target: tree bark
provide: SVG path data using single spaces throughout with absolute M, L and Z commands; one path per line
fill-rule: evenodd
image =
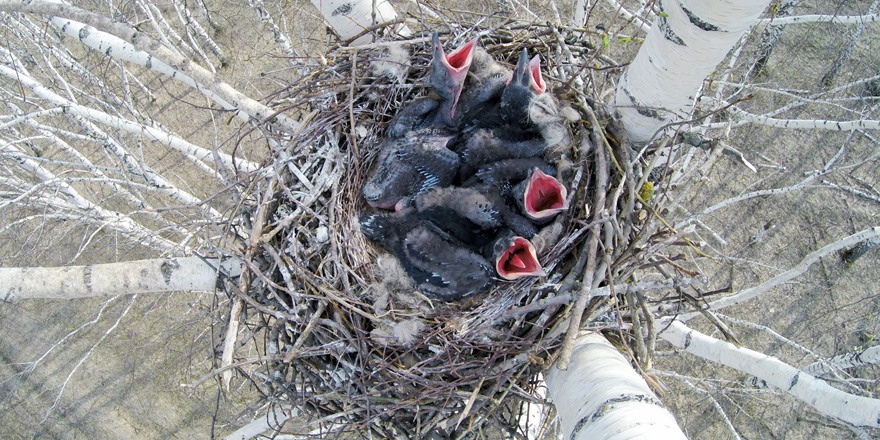
M 790 16 L 794 12 L 794 8 L 800 0 L 785 0 L 778 6 L 776 14 L 771 24 L 764 29 L 761 42 L 755 56 L 755 60 L 748 74 L 749 77 L 754 77 L 761 74 L 773 50 L 776 46 L 780 37 L 784 31 L 786 25 L 778 22 L 778 19 Z
M 843 261 L 849 264 L 853 263 L 873 248 L 880 244 L 880 235 L 863 241 L 842 253 L 842 257 Z
M 219 273 L 234 277 L 241 273 L 240 262 L 235 257 L 221 261 L 215 258 L 186 257 L 187 258 L 155 259 L 116 263 L 81 266 L 14 268 L 0 268 L 0 299 L 7 301 L 18 299 L 66 299 L 191 290 L 214 291 Z
M 631 141 L 638 143 L 649 142 L 661 127 L 686 118 L 698 95 L 703 81 L 716 67 L 767 7 L 771 0 L 746 0 L 738 2 L 685 0 L 679 1 L 657 1 L 657 8 L 661 13 L 654 22 L 643 45 L 634 59 L 623 73 L 617 87 L 613 102 L 620 114 L 627 134 Z
M 0 0 L 0 10 L 25 12 L 66 18 L 92 26 L 99 30 L 115 36 L 182 72 L 244 112 L 260 121 L 276 125 L 283 132 L 292 135 L 298 133 L 301 127 L 299 123 L 236 90 L 211 72 L 154 39 L 144 32 L 140 32 L 125 23 L 116 22 L 105 16 L 70 5 L 39 0 L 22 1 L 18 0 Z
M 554 366 L 547 373 L 546 384 L 555 405 L 562 428 L 563 439 L 580 440 L 601 438 L 606 440 L 639 438 L 662 439 L 686 439 L 674 418 L 663 406 L 643 379 L 635 372 L 630 364 L 601 334 L 591 333 L 578 338 L 567 371 L 560 370 Z
M 856 426 L 880 427 L 880 400 L 849 394 L 832 387 L 827 383 L 782 362 L 776 358 L 722 341 L 713 338 L 691 329 L 678 321 L 664 322 L 665 330 L 658 335 L 673 345 L 690 353 L 710 361 L 724 365 L 757 377 L 769 384 L 807 403 L 819 412 L 841 420 Z

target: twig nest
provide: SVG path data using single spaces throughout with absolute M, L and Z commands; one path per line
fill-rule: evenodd
M 473 164 L 474 184 L 495 185 L 501 193 L 491 192 L 505 225 L 531 224 L 535 230 L 530 235 L 548 277 L 525 277 L 512 281 L 496 280 L 490 290 L 446 302 L 431 298 L 392 253 L 383 253 L 362 229 L 367 202 L 362 191 L 394 123 L 391 119 L 407 103 L 429 95 L 425 85 L 432 53 L 429 46 L 415 45 L 409 55 L 399 47 L 337 52 L 332 64 L 322 65 L 280 97 L 295 102 L 303 115 L 314 115 L 294 141 L 290 159 L 310 179 L 327 183 L 310 188 L 294 175 L 284 182 L 287 198 L 278 201 L 286 210 L 274 222 L 293 219 L 267 244 L 283 252 L 255 252 L 263 274 L 255 279 L 248 295 L 260 302 L 268 355 L 267 395 L 279 403 L 293 402 L 332 424 L 344 413 L 344 426 L 340 430 L 391 438 L 458 437 L 464 430 L 496 426 L 502 433 L 514 432 L 519 421 L 515 408 L 519 401 L 532 399 L 520 391 L 555 355 L 567 308 L 553 297 L 570 294 L 584 275 L 591 216 L 588 202 L 598 194 L 596 156 L 604 150 L 588 139 L 601 125 L 581 123 L 586 98 L 570 90 L 546 92 L 527 109 L 533 126 L 525 138 L 497 145 L 553 165 L 568 192 L 559 194 L 569 208 L 550 221 L 517 220 L 520 193 L 524 202 L 531 191 L 516 192 L 524 178 L 505 172 L 502 179 L 490 179 L 499 168 Z M 482 221 L 480 203 L 463 210 L 457 203 L 429 203 L 417 197 L 391 219 L 413 214 L 423 227 L 428 216 L 432 232 L 441 237 L 471 234 L 494 251 L 495 237 L 482 232 L 497 219 L 491 210 Z M 483 37 L 495 60 L 508 65 L 527 50 L 546 46 L 542 29 L 524 28 L 514 36 L 507 31 Z M 462 263 L 441 251 L 428 254 L 454 280 L 462 278 Z M 418 165 L 417 170 L 433 170 L 436 160 L 424 160 L 410 148 L 401 154 Z M 495 418 L 465 420 L 454 434 L 452 426 L 468 409 L 471 414 L 497 414 Z M 478 227 L 458 228 L 462 222 L 443 220 L 439 206 L 455 213 L 454 220 L 466 219 Z M 470 136 L 491 145 L 494 138 L 475 128 Z M 549 66 L 554 67 L 553 50 L 543 52 Z M 411 255 L 421 248 L 403 240 L 392 245 L 410 245 Z M 521 256 L 504 262 L 527 267 Z M 451 186 L 464 187 L 471 174 L 459 173 L 467 177 Z M 468 139 L 457 138 L 456 148 L 466 148 Z M 507 129 L 498 136 L 511 137 L 517 133 Z M 603 110 L 598 120 L 611 120 Z M 532 153 L 536 141 L 544 147 Z M 614 248 L 627 250 L 627 241 Z M 535 167 L 522 168 L 531 176 Z M 449 195 L 462 195 L 445 187 Z M 604 205 L 591 209 L 602 213 Z

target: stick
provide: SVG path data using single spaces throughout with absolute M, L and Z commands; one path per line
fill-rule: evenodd
M 587 246 L 588 257 L 587 262 L 587 269 L 582 284 L 578 299 L 571 313 L 571 321 L 564 340 L 563 347 L 556 367 L 562 370 L 566 370 L 568 366 L 580 326 L 582 314 L 590 297 L 590 292 L 596 269 L 596 257 L 599 238 L 600 226 L 596 225 L 591 228 L 591 236 Z M 597 166 L 596 176 L 597 180 L 593 211 L 594 220 L 598 220 L 604 213 L 604 209 L 609 170 L 607 164 L 606 154 L 610 154 L 608 148 L 598 148 L 596 156 Z M 601 141 L 601 127 L 595 119 L 595 116 L 591 114 L 593 126 L 594 144 L 598 146 L 603 145 Z

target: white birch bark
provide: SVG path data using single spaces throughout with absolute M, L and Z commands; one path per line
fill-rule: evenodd
M 14 79 L 18 79 L 21 83 L 42 97 L 64 107 L 65 112 L 75 117 L 81 117 L 95 120 L 116 128 L 127 129 L 132 132 L 144 134 L 151 139 L 159 141 L 163 139 L 169 142 L 173 142 L 175 138 L 159 130 L 137 124 L 120 118 L 114 117 L 93 109 L 72 103 L 53 93 L 31 78 L 26 76 L 24 72 L 17 72 L 4 66 L 0 66 L 0 75 L 4 75 Z M 199 205 L 201 200 L 181 190 L 159 174 L 149 168 L 140 166 L 123 150 L 107 137 L 104 146 L 109 149 L 115 149 L 119 158 L 129 157 L 129 170 L 142 169 L 140 175 L 146 179 L 151 185 L 184 204 Z M 208 212 L 217 219 L 222 218 L 221 214 L 215 210 L 209 208 Z M 141 128 L 140 132 L 135 130 Z M 187 142 L 177 139 L 182 142 Z
M 583 26 L 586 22 L 588 9 L 591 2 L 584 0 L 577 0 L 575 3 L 574 17 L 573 18 L 575 26 Z
M 66 299 L 178 291 L 214 291 L 217 283 L 218 269 L 227 276 L 234 277 L 241 274 L 241 262 L 235 258 L 220 260 L 213 258 L 186 257 L 180 258 L 142 260 L 126 262 L 80 266 L 12 268 L 0 268 L 0 300 L 9 301 L 20 299 Z
M 295 51 L 293 44 L 286 32 L 276 24 L 268 9 L 261 0 L 249 0 L 249 6 L 255 10 L 261 21 L 267 29 L 271 31 L 275 41 L 281 49 L 284 54 L 291 59 L 291 63 L 294 64 L 294 60 L 298 55 Z
M 754 60 L 745 77 L 751 77 L 756 74 L 760 74 L 764 69 L 771 54 L 778 43 L 780 37 L 785 29 L 785 24 L 777 23 L 777 20 L 790 16 L 793 12 L 800 0 L 785 0 L 778 3 L 776 7 L 775 16 L 772 18 L 773 22 L 766 26 L 762 34 L 761 42 L 754 56 Z M 719 93 L 719 100 L 721 95 Z
M 757 377 L 769 384 L 803 401 L 822 413 L 857 426 L 880 427 L 880 400 L 849 394 L 832 387 L 827 383 L 782 362 L 774 357 L 718 340 L 691 329 L 676 320 L 660 324 L 665 329 L 658 335 L 679 348 L 704 359 L 724 365 Z
M 863 130 L 880 130 L 880 120 L 868 120 L 864 119 L 847 121 L 826 120 L 812 119 L 783 119 L 775 118 L 763 115 L 755 115 L 735 107 L 729 107 L 730 111 L 736 115 L 743 123 L 752 123 L 777 128 L 806 129 L 818 129 L 838 131 Z
M 660 0 L 655 6 L 667 17 L 657 16 L 637 55 L 621 76 L 612 102 L 621 116 L 625 131 L 633 142 L 641 143 L 648 142 L 660 128 L 670 123 L 684 119 L 689 114 L 704 80 L 716 67 L 767 7 L 771 0 L 746 0 L 737 2 L 685 0 L 681 1 Z
M 250 423 L 223 438 L 223 440 L 250 440 L 256 438 L 268 431 L 272 430 L 276 427 L 281 426 L 289 419 L 298 415 L 300 411 L 296 408 L 288 407 L 276 407 L 265 415 L 257 418 Z M 274 438 L 281 438 L 280 436 Z
M 76 21 L 53 16 L 50 21 L 57 26 L 66 34 L 95 50 L 117 59 L 134 63 L 146 67 L 182 82 L 197 90 L 226 110 L 236 111 L 236 115 L 244 121 L 249 121 L 249 116 L 245 113 L 237 110 L 234 106 L 218 95 L 195 81 L 187 75 L 173 68 L 160 60 L 155 59 L 145 52 L 115 36 L 98 30 Z
M 641 10 L 635 12 L 631 12 L 615 0 L 606 0 L 611 6 L 618 13 L 626 20 L 631 20 L 632 24 L 644 32 L 648 32 L 651 26 L 640 16 Z M 577 13 L 582 10 L 576 6 L 576 20 L 584 20 L 584 17 L 577 17 Z M 580 5 L 584 3 L 583 0 L 579 0 L 577 4 Z M 581 23 L 578 25 L 582 25 L 585 23 Z M 586 8 L 586 5 L 582 6 Z M 585 12 L 581 12 L 583 15 Z
M 646 383 L 633 369 L 630 364 L 601 334 L 591 333 L 577 338 L 568 369 L 564 371 L 553 367 L 547 372 L 546 384 L 555 405 L 562 428 L 563 438 L 574 440 L 581 440 L 602 438 L 607 440 L 640 438 L 651 439 L 686 439 L 673 416 L 665 409 Z
M 141 135 L 175 149 L 182 153 L 204 161 L 210 161 L 214 159 L 212 152 L 194 145 L 179 137 L 156 128 L 137 123 L 71 102 L 54 93 L 32 78 L 18 71 L 0 65 L 0 74 L 19 81 L 41 97 L 59 106 L 64 112 L 92 120 L 114 128 Z M 255 171 L 259 166 L 245 160 L 233 160 L 230 156 L 224 153 L 218 153 L 221 163 L 233 170 L 233 165 L 238 165 L 238 169 L 247 172 Z
M 29 182 L 18 181 L 0 176 L 0 182 L 10 187 L 20 188 L 20 193 L 15 197 L 11 197 L 0 202 L 0 209 L 11 209 L 17 205 L 33 203 L 46 211 L 58 210 L 67 214 L 79 212 L 79 216 L 71 215 L 70 219 L 91 224 L 99 229 L 107 227 L 148 247 L 154 247 L 167 251 L 173 251 L 177 245 L 135 221 L 129 216 L 106 209 L 86 199 L 66 181 L 59 178 L 34 160 L 24 156 L 15 146 L 0 140 L 0 152 L 4 157 L 8 154 L 15 159 L 17 166 L 29 172 L 42 182 L 35 185 Z M 33 193 L 38 194 L 34 198 Z
M 849 56 L 866 27 L 867 22 L 862 20 L 856 30 L 850 38 L 848 43 L 842 48 L 837 58 L 830 68 L 829 71 L 824 74 L 820 80 L 820 83 L 827 87 L 831 86 L 838 71 Z M 869 7 L 869 13 L 873 14 L 880 5 L 880 0 L 875 0 Z
M 234 298 L 229 318 L 222 351 L 220 367 L 227 367 L 232 364 L 239 328 L 243 302 L 240 298 Z M 225 369 L 222 374 L 223 386 L 228 393 L 233 373 L 232 369 Z
M 397 19 L 397 14 L 392 5 L 386 0 L 375 1 L 375 10 L 373 0 L 311 0 L 313 5 L 318 8 L 326 21 L 343 40 L 349 39 L 359 34 L 369 27 Z M 370 43 L 372 39 L 370 35 L 365 35 L 358 38 L 351 43 L 352 47 Z M 403 36 L 408 36 L 412 33 L 405 24 L 399 24 L 394 26 L 396 32 Z
M 836 356 L 828 360 L 811 364 L 804 368 L 805 372 L 816 377 L 820 377 L 833 372 L 880 362 L 880 345 L 857 352 L 854 352 Z

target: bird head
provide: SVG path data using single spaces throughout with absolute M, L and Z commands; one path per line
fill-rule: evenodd
M 513 74 L 507 84 L 509 87 L 512 83 L 517 86 L 531 88 L 535 94 L 540 94 L 546 92 L 546 84 L 541 73 L 540 66 L 540 57 L 537 55 L 529 60 L 527 49 L 524 49 L 514 70 Z
M 440 42 L 439 35 L 435 32 L 432 36 L 432 51 L 433 57 L 431 65 L 430 83 L 438 95 L 446 101 L 443 117 L 445 121 L 451 124 L 467 73 L 473 61 L 474 51 L 478 38 L 471 40 L 447 55 Z

